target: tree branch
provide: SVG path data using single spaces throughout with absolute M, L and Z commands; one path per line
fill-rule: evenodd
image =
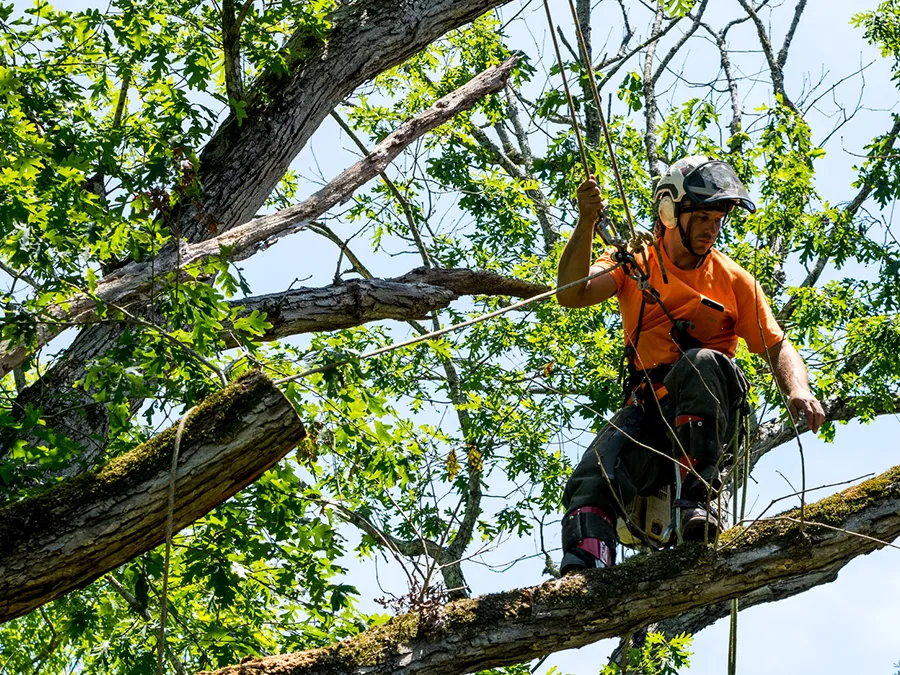
M 80 588 L 136 556 L 164 541 L 171 458 L 176 432 L 175 426 L 99 469 L 69 479 L 33 497 L 0 508 L 0 623 L 18 617 L 76 588 Z M 181 438 L 174 516 L 175 530 L 186 527 L 260 476 L 305 437 L 305 429 L 287 399 L 264 375 L 253 371 L 198 405 L 187 423 Z
M 655 87 L 658 80 L 668 65 L 677 53 L 687 41 L 697 30 L 701 24 L 702 18 L 709 0 L 702 0 L 696 14 L 690 27 L 678 40 L 674 46 L 668 51 L 666 55 L 661 61 L 655 73 L 652 77 L 651 83 Z
M 140 603 L 134 595 L 120 582 L 111 573 L 105 579 L 110 586 L 119 594 L 139 617 L 146 623 L 150 623 L 154 620 L 148 609 Z M 184 665 L 178 657 L 172 650 L 170 646 L 166 644 L 166 655 L 178 675 L 186 675 Z
M 783 104 L 796 112 L 797 109 L 785 92 L 784 85 L 783 64 L 779 63 L 780 54 L 777 59 L 764 25 L 757 12 L 750 4 L 749 0 L 737 0 L 751 19 L 756 27 L 759 40 L 770 69 L 774 92 L 782 97 Z M 805 6 L 806 0 L 801 0 L 798 4 L 799 12 L 795 12 L 794 22 L 798 21 L 802 9 L 801 5 Z M 788 39 L 782 49 L 786 60 L 790 39 Z M 788 35 L 792 37 L 796 26 L 793 22 Z
M 871 194 L 875 187 L 875 182 L 863 179 L 859 191 L 843 210 L 843 217 L 849 221 L 853 219 Z M 892 148 L 893 148 L 900 133 L 900 116 L 896 116 L 892 127 L 887 134 L 881 150 L 881 155 L 868 173 L 878 173 L 882 171 Z M 826 251 L 820 254 L 815 263 L 800 286 L 802 288 L 811 288 L 817 283 L 827 264 L 830 259 L 830 252 Z M 783 323 L 792 317 L 797 308 L 796 296 L 792 295 L 778 313 L 777 317 L 778 321 Z
M 655 81 L 653 75 L 653 59 L 658 42 L 654 40 L 648 45 L 643 70 L 643 82 L 645 127 L 644 142 L 647 155 L 649 174 L 654 178 L 660 175 L 656 128 L 656 117 L 658 110 L 655 92 Z M 664 13 L 664 4 L 659 1 L 651 34 L 659 38 L 660 28 Z
M 621 57 L 617 56 L 604 61 L 595 66 L 595 70 L 601 69 L 613 64 L 616 64 L 597 81 L 599 91 L 629 59 L 643 49 L 658 41 L 680 22 L 681 18 L 670 21 L 667 26 L 656 33 L 652 32 L 648 38 L 637 45 Z
M 245 15 L 243 11 L 241 21 L 236 17 L 235 0 L 222 0 L 221 20 L 222 24 L 222 41 L 224 56 L 224 66 L 226 89 L 230 104 L 234 110 L 238 103 L 244 101 L 244 90 L 241 66 L 240 31 L 240 23 Z M 251 4 L 253 0 L 245 0 L 244 11 Z
M 318 650 L 254 660 L 218 671 L 217 675 L 249 675 L 253 673 L 307 675 L 330 672 L 411 675 L 454 675 L 522 662 L 560 650 L 579 647 L 684 613 L 689 610 L 725 601 L 799 576 L 822 573 L 825 580 L 853 558 L 877 549 L 900 535 L 900 466 L 878 477 L 808 507 L 806 534 L 794 520 L 785 518 L 765 523 L 744 534 L 736 527 L 722 537 L 722 542 L 736 544 L 717 553 L 698 544 L 633 558 L 618 566 L 570 576 L 538 586 L 451 603 L 442 609 L 438 620 L 424 621 L 418 613 L 401 616 L 360 636 Z
M 309 229 L 314 232 L 328 239 L 337 245 L 343 255 L 347 257 L 354 269 L 362 276 L 367 279 L 371 279 L 374 277 L 368 269 L 348 246 L 349 240 L 345 242 L 324 223 L 310 223 Z
M 601 130 L 599 112 L 595 109 L 591 85 L 587 78 L 579 78 L 582 90 L 582 94 L 584 102 L 586 140 L 595 147 L 599 147 Z M 593 62 L 591 36 L 591 0 L 576 0 L 576 14 L 582 34 L 587 55 L 586 62 L 580 51 L 574 58 L 586 73 Z
M 830 568 L 772 583 L 752 591 L 740 597 L 740 610 L 789 598 L 821 585 L 835 581 L 840 570 L 846 563 L 842 561 Z M 669 638 L 683 634 L 695 634 L 731 613 L 731 601 L 729 600 L 689 611 L 653 624 L 645 628 L 641 632 L 654 632 L 661 633 Z M 609 657 L 609 662 L 620 662 L 622 653 L 622 642 Z
M 714 32 L 712 28 L 707 24 L 703 23 L 702 25 L 715 40 L 720 53 L 720 61 L 727 81 L 729 91 L 732 110 L 732 120 L 729 125 L 729 129 L 731 133 L 732 137 L 736 135 L 740 132 L 742 123 L 742 114 L 739 93 L 736 79 L 733 72 L 730 58 L 728 53 L 725 29 L 718 33 Z M 731 147 L 731 152 L 739 152 L 742 147 L 738 145 Z
M 802 14 L 806 6 L 807 0 L 799 0 L 796 6 L 793 18 L 781 49 L 780 50 L 777 59 L 777 66 L 782 72 L 786 62 L 789 48 L 799 23 Z
M 373 321 L 389 319 L 406 321 L 426 318 L 430 313 L 448 306 L 450 302 L 464 295 L 508 296 L 522 298 L 532 297 L 549 289 L 543 286 L 493 273 L 461 269 L 419 268 L 397 278 L 353 280 L 340 284 L 319 288 L 300 288 L 278 293 L 231 301 L 232 307 L 244 307 L 238 317 L 244 317 L 255 311 L 265 314 L 272 326 L 259 339 L 267 342 L 303 333 L 338 330 L 364 324 Z M 237 341 L 227 327 L 223 334 L 228 348 L 236 346 Z
M 756 439 L 751 447 L 751 469 L 763 455 L 794 438 L 795 433 L 792 425 L 778 420 L 774 420 L 759 426 L 755 435 Z M 857 417 L 859 413 L 856 406 L 857 402 L 852 399 L 848 400 L 837 398 L 832 398 L 822 402 L 825 415 L 825 421 L 848 421 Z M 865 404 L 864 409 L 869 413 L 876 416 L 900 413 L 900 397 L 891 403 L 871 411 L 869 404 Z M 797 432 L 802 433 L 808 431 L 805 420 L 797 423 Z
M 432 267 L 430 256 L 421 237 L 419 228 L 409 202 L 383 170 L 379 175 L 399 203 L 419 253 L 423 260 L 423 266 Z M 361 140 L 337 112 L 333 111 L 331 116 L 351 139 L 365 156 L 370 153 Z
M 440 99 L 430 108 L 403 125 L 373 149 L 371 153 L 338 176 L 322 189 L 300 204 L 254 220 L 209 240 L 186 245 L 179 242 L 179 250 L 171 250 L 150 261 L 133 262 L 114 271 L 97 284 L 94 295 L 77 294 L 64 303 L 48 309 L 44 325 L 39 326 L 30 350 L 23 345 L 5 342 L 0 345 L 0 376 L 4 376 L 26 359 L 30 352 L 42 346 L 70 325 L 93 322 L 96 317 L 96 301 L 124 306 L 141 297 L 157 280 L 213 257 L 226 251 L 230 260 L 240 260 L 248 257 L 282 237 L 305 228 L 311 221 L 348 197 L 354 191 L 380 173 L 410 143 L 470 107 L 483 96 L 502 89 L 517 58 L 513 57 L 502 64 L 488 69 L 457 90 Z

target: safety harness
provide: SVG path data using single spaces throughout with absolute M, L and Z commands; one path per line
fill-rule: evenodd
M 616 262 L 621 263 L 627 276 L 636 281 L 642 296 L 635 333 L 625 348 L 623 365 L 620 374 L 620 381 L 622 385 L 623 399 L 626 404 L 644 402 L 644 393 L 649 394 L 646 388 L 654 389 L 662 384 L 674 364 L 661 364 L 649 369 L 639 368 L 636 363 L 637 351 L 647 303 L 658 304 L 672 324 L 670 336 L 678 346 L 681 353 L 696 348 L 702 347 L 702 343 L 689 333 L 694 327 L 693 322 L 675 318 L 663 302 L 658 291 L 650 285 L 649 265 L 644 253 L 644 268 L 639 264 L 633 251 L 629 251 L 624 242 L 615 242 L 616 249 L 611 258 Z M 663 272 L 664 283 L 668 283 L 667 276 L 664 271 L 658 245 L 654 239 L 658 260 Z

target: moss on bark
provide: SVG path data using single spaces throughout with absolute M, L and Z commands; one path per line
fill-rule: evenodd
M 67 522 L 63 515 L 87 503 L 124 493 L 152 477 L 169 471 L 177 429 L 177 424 L 127 453 L 110 461 L 103 466 L 68 479 L 24 500 L 0 508 L 0 556 L 9 553 L 10 547 L 25 538 L 34 537 L 37 532 L 51 532 Z M 181 442 L 182 449 L 198 442 L 219 444 L 229 441 L 239 430 L 247 409 L 253 406 L 260 395 L 274 387 L 270 379 L 258 371 L 252 371 L 240 377 L 228 387 L 205 399 L 192 411 L 185 425 Z

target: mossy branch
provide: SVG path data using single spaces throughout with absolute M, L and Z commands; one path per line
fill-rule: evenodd
M 37 495 L 0 508 L 0 622 L 18 617 L 72 590 L 81 588 L 110 570 L 155 547 L 164 541 L 170 468 L 176 431 L 173 427 L 99 469 L 77 475 Z M 288 401 L 266 376 L 252 371 L 198 404 L 184 428 L 177 470 L 174 527 L 176 531 L 189 525 L 253 481 L 305 437 L 305 429 Z
M 720 551 L 698 545 L 688 545 L 660 553 L 636 556 L 616 567 L 572 575 L 534 587 L 450 603 L 441 609 L 439 618 L 425 621 L 417 614 L 407 614 L 349 640 L 316 650 L 250 661 L 218 671 L 216 675 L 282 674 L 301 675 L 372 673 L 456 675 L 530 660 L 556 651 L 580 647 L 607 637 L 617 636 L 700 607 L 720 603 L 804 575 L 826 574 L 819 577 L 824 583 L 853 558 L 880 548 L 900 535 L 900 466 L 886 473 L 807 507 L 805 534 L 792 513 L 756 525 L 749 533 L 736 527 L 724 534 Z

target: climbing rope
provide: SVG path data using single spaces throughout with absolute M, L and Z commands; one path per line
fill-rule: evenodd
M 586 71 L 595 105 L 604 135 L 620 198 L 624 208 L 630 236 L 634 238 L 635 230 L 630 210 L 628 204 L 615 153 L 602 107 L 592 65 L 576 8 L 573 0 L 569 0 L 570 8 L 575 27 L 583 62 L 583 66 Z M 548 0 L 544 0 L 546 6 Z
M 174 503 L 177 468 L 180 446 L 185 426 L 188 418 L 196 408 L 192 407 L 185 412 L 178 425 L 174 441 L 168 489 L 165 546 L 162 587 L 161 594 L 161 603 L 157 661 L 158 669 L 158 675 L 163 675 L 163 664 L 166 647 L 166 627 L 168 608 L 167 595 L 170 564 L 171 548 L 174 526 Z

